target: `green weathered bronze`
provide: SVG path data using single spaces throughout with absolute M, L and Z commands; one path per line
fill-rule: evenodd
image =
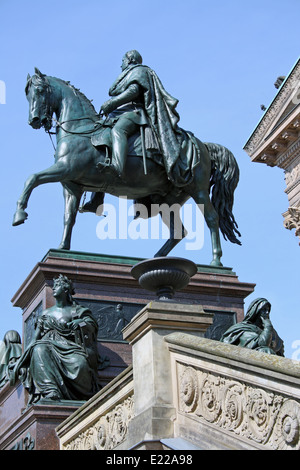
M 182 206 L 191 196 L 198 205 L 204 205 L 204 217 L 210 230 L 213 256 L 211 265 L 220 266 L 222 253 L 219 232 L 219 228 L 225 238 L 239 245 L 237 225 L 232 212 L 234 192 L 239 180 L 239 170 L 235 158 L 228 149 L 218 144 L 203 143 L 193 135 L 178 126 L 179 116 L 176 109 L 178 101 L 166 92 L 155 72 L 143 64 L 140 54 L 135 51 L 130 51 L 123 57 L 122 72 L 110 89 L 110 99 L 102 105 L 100 115 L 96 112 L 90 101 L 78 90 L 69 83 L 57 78 L 44 75 L 37 68 L 33 77 L 27 76 L 26 93 L 29 103 L 29 124 L 36 129 L 43 127 L 49 132 L 52 126 L 52 120 L 55 113 L 57 147 L 55 153 L 55 162 L 50 168 L 30 176 L 18 201 L 13 226 L 24 222 L 28 216 L 25 211 L 32 190 L 39 185 L 54 182 L 61 182 L 64 188 L 65 204 L 64 233 L 59 248 L 70 250 L 72 229 L 74 225 L 82 194 L 86 191 L 94 193 L 92 199 L 83 207 L 83 211 L 95 211 L 103 201 L 105 192 L 118 196 L 125 196 L 149 208 L 154 204 L 162 204 Z M 183 225 L 174 223 L 174 217 L 164 221 L 170 228 L 170 238 L 155 256 L 166 256 L 186 234 Z M 180 221 L 179 210 L 177 216 Z
M 18 332 L 14 330 L 10 330 L 5 333 L 2 344 L 0 346 L 0 390 L 9 380 L 9 372 L 14 366 L 17 361 L 20 357 L 22 353 L 22 347 L 21 340 L 20 336 Z
M 54 306 L 44 311 L 37 321 L 35 336 L 18 361 L 10 375 L 10 382 L 13 386 L 19 378 L 30 394 L 29 405 L 42 399 L 58 401 L 63 400 L 85 400 L 90 398 L 100 389 L 97 372 L 99 361 L 96 342 L 98 326 L 89 309 L 83 307 L 77 304 L 72 296 L 73 292 L 72 282 L 64 276 L 60 275 L 54 282 L 53 295 L 56 301 Z
M 246 315 L 243 321 L 232 326 L 223 334 L 220 341 L 227 343 L 271 354 L 284 356 L 284 346 L 283 342 L 272 325 L 269 315 L 270 315 L 271 305 L 267 299 L 263 298 L 258 298 L 249 305 Z

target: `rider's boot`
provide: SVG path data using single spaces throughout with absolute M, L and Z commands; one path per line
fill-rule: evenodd
M 112 161 L 110 164 L 107 158 L 103 163 L 99 162 L 97 165 L 98 170 L 101 171 L 105 168 L 109 168 L 113 170 L 120 178 L 124 180 L 124 169 L 128 152 L 128 138 L 136 132 L 139 128 L 137 124 L 133 121 L 129 119 L 125 118 L 120 118 L 111 131 L 112 149 Z
M 116 169 L 119 175 L 123 175 L 123 173 L 128 151 L 128 136 L 123 132 L 116 130 L 112 134 L 112 164 Z
M 91 196 L 90 201 L 89 201 L 82 206 L 79 210 L 81 213 L 84 212 L 89 212 L 96 213 L 99 206 L 103 204 L 104 196 L 104 194 L 100 192 L 95 192 L 91 194 Z
M 105 169 L 109 169 L 113 171 L 118 177 L 123 178 L 123 172 L 128 149 L 127 138 L 125 142 L 121 137 L 120 141 L 115 137 L 112 132 L 112 162 L 108 157 L 103 161 L 97 162 L 97 168 L 99 172 Z

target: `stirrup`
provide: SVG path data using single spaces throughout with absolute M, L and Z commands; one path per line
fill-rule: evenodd
M 98 162 L 96 165 L 98 171 L 100 172 L 104 170 L 106 168 L 108 168 L 113 171 L 115 175 L 122 179 L 123 179 L 123 176 L 119 171 L 110 161 L 111 160 L 106 160 L 103 162 Z
M 101 162 L 98 162 L 96 165 L 97 168 L 100 172 L 103 168 L 107 167 L 110 167 L 111 165 L 110 159 L 108 158 L 106 158 L 105 161 Z

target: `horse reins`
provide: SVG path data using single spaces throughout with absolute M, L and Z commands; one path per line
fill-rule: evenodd
M 86 131 L 76 132 L 65 129 L 62 125 L 63 124 L 74 121 L 87 120 L 92 120 L 93 122 L 93 119 L 89 117 L 80 117 L 82 118 L 77 118 L 68 120 L 61 122 L 58 121 L 54 118 L 52 118 L 52 121 L 56 122 L 56 127 L 60 127 L 63 131 L 67 133 L 67 134 L 76 135 L 88 136 L 93 133 L 97 130 L 97 128 L 101 127 L 101 123 L 96 121 L 94 121 L 95 125 L 93 129 Z M 50 132 L 50 130 L 46 131 L 48 133 L 54 149 L 56 152 L 56 148 L 53 141 L 52 136 L 52 135 L 56 135 L 56 132 Z

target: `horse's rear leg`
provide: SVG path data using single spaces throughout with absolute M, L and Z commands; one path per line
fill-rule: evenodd
M 35 188 L 40 185 L 53 182 L 58 182 L 62 180 L 65 174 L 66 169 L 64 165 L 56 163 L 47 169 L 38 173 L 32 175 L 26 180 L 23 191 L 17 203 L 17 209 L 14 216 L 13 222 L 13 226 L 19 225 L 27 219 L 28 215 L 25 211 L 28 204 L 28 201 L 33 190 Z
M 169 229 L 170 237 L 160 250 L 155 254 L 155 257 L 160 257 L 165 256 L 187 235 L 187 231 L 183 225 L 180 215 L 181 204 L 173 204 L 169 207 L 167 204 L 163 204 L 163 207 L 160 213 L 162 220 Z
M 203 205 L 204 209 L 204 217 L 207 225 L 210 231 L 211 237 L 212 250 L 213 258 L 210 264 L 214 266 L 222 266 L 221 260 L 222 254 L 219 229 L 219 218 L 217 213 L 214 208 L 213 204 L 211 202 L 208 191 L 202 190 L 193 195 L 192 196 L 197 205 Z

